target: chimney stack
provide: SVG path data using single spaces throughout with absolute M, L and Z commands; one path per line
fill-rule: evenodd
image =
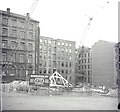
M 10 8 L 7 8 L 7 13 L 10 14 Z

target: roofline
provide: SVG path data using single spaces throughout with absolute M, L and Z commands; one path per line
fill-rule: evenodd
M 26 18 L 26 16 L 24 15 L 22 15 L 10 12 L 10 14 L 7 13 L 7 11 L 0 10 L 0 15 L 3 14 L 7 16 L 9 16 L 22 19 L 25 20 Z M 31 18 L 30 17 L 30 21 L 40 23 L 40 22 Z M 26 15 L 27 15 L 27 14 L 26 13 Z

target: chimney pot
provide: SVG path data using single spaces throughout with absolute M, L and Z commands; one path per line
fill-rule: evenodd
M 7 8 L 7 13 L 10 14 L 10 8 Z

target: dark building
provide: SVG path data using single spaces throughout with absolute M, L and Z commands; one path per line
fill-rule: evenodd
M 76 83 L 87 83 L 92 84 L 92 60 L 91 49 L 87 47 L 83 47 L 85 46 L 82 47 L 78 49 L 77 50 L 76 64 L 75 77 Z
M 34 73 L 35 71 L 35 42 L 37 41 L 35 41 L 39 36 L 38 30 L 39 28 L 39 22 L 30 18 L 28 14 L 25 16 L 13 13 L 11 13 L 9 8 L 7 8 L 7 11 L 4 11 L 0 10 L 0 57 L 1 71 L 3 76 L 3 80 L 8 80 L 19 79 L 26 80 L 27 77 L 26 76 L 30 73 Z

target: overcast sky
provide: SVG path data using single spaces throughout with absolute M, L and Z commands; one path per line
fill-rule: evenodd
M 99 40 L 103 40 L 113 42 L 117 42 L 118 40 L 118 1 L 120 0 L 39 0 L 31 16 L 34 19 L 40 21 L 41 35 L 42 36 L 51 37 L 57 39 L 62 39 L 76 41 L 78 47 L 83 37 L 85 38 L 84 43 L 85 46 L 89 46 L 90 47 L 96 42 Z M 6 8 L 10 8 L 11 12 L 23 15 L 27 13 L 30 9 L 34 0 L 0 0 L 0 10 L 6 10 Z M 89 19 L 90 16 L 94 19 L 91 22 L 89 29 L 87 30 Z

